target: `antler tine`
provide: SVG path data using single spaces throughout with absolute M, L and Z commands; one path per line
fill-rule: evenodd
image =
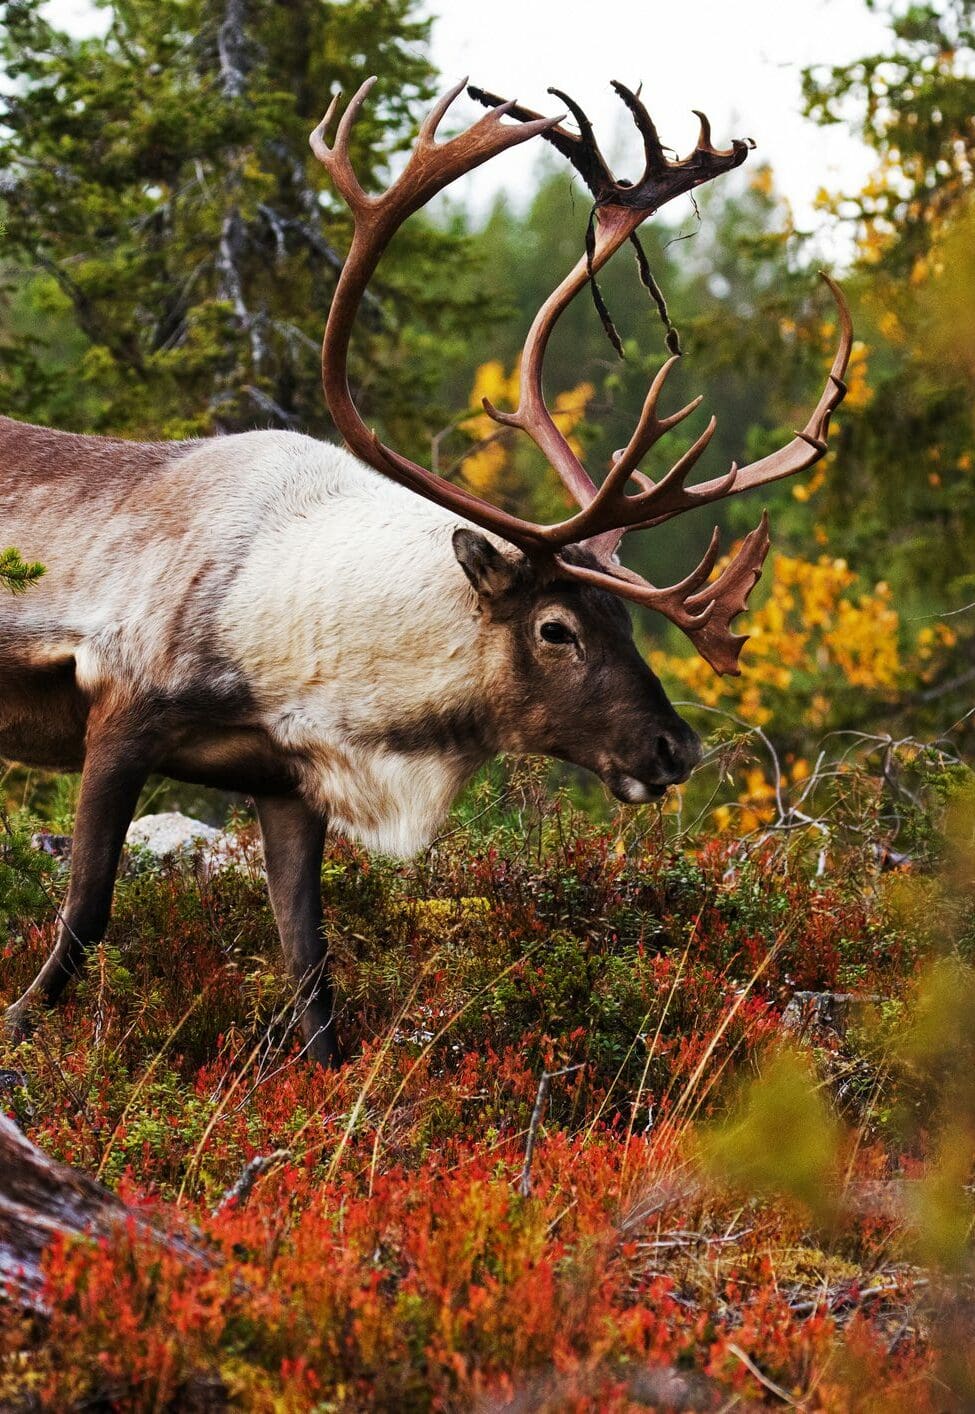
M 673 585 L 662 588 L 653 585 L 643 577 L 620 564 L 603 562 L 595 565 L 559 561 L 559 575 L 608 590 L 631 601 L 663 613 L 689 636 L 707 626 L 717 609 L 710 594 L 700 608 L 690 602 L 698 596 L 716 564 L 720 546 L 719 532 L 715 528 L 705 555 L 691 573 Z
M 469 139 L 498 125 L 501 118 L 510 115 L 515 106 L 514 100 L 506 100 L 493 108 L 485 114 L 460 137 Z M 555 125 L 559 123 L 564 115 L 557 115 L 551 118 L 541 117 L 531 122 L 526 123 L 520 128 L 505 128 L 501 130 L 507 135 L 518 132 L 525 134 L 526 138 L 536 135 L 543 135 Z M 514 140 L 509 139 L 504 145 L 514 145 Z M 455 137 L 454 142 L 460 140 Z
M 348 148 L 352 129 L 359 116 L 365 100 L 378 80 L 377 76 L 370 76 L 360 86 L 351 99 L 339 123 L 334 144 L 336 150 L 344 154 Z
M 719 674 L 740 675 L 739 656 L 748 636 L 732 633 L 730 625 L 734 618 L 745 609 L 751 592 L 761 575 L 763 565 L 770 546 L 767 511 L 763 511 L 759 525 L 746 536 L 737 554 L 715 581 L 686 601 L 689 609 L 707 596 L 713 610 L 707 623 L 689 635 L 696 649 Z
M 576 515 L 552 530 L 551 537 L 556 544 L 585 543 L 599 554 L 613 553 L 624 534 L 646 520 L 653 507 L 663 507 L 684 493 L 685 480 L 714 436 L 718 421 L 712 416 L 706 428 L 659 482 L 653 483 L 635 495 L 627 495 L 623 489 L 631 473 L 624 456 L 616 461 L 591 502 Z M 666 512 L 655 511 L 658 518 L 664 518 Z
M 830 418 L 847 392 L 844 377 L 852 346 L 853 332 L 851 315 L 841 290 L 825 272 L 819 273 L 829 288 L 838 310 L 841 330 L 837 349 L 821 398 L 803 430 L 795 432 L 792 442 L 754 463 L 732 469 L 728 474 L 699 484 L 684 492 L 680 500 L 633 525 L 632 529 L 651 528 L 694 506 L 712 503 L 727 496 L 768 484 L 809 469 L 826 454 Z
M 715 148 L 712 141 L 711 125 L 708 117 L 702 110 L 692 109 L 692 111 L 699 121 L 699 135 L 694 149 L 697 153 L 701 151 L 720 156 L 720 150 Z
M 705 600 L 700 611 L 696 612 L 689 607 L 692 600 L 706 583 L 717 562 L 720 550 L 720 531 L 716 526 L 712 532 L 708 547 L 702 559 L 691 573 L 664 592 L 678 597 L 683 605 L 688 608 L 690 618 L 697 624 L 702 624 L 710 618 L 712 611 L 710 596 Z
M 614 456 L 614 463 L 623 462 L 631 472 L 664 434 L 694 412 L 703 400 L 703 395 L 699 395 L 681 409 L 663 418 L 657 418 L 656 410 L 660 395 L 667 377 L 681 357 L 673 354 L 661 367 L 652 382 L 644 403 L 640 418 L 627 446 Z
M 314 154 L 319 161 L 325 162 L 332 153 L 325 139 L 341 97 L 341 90 L 337 90 L 333 95 L 328 107 L 322 119 L 309 136 L 309 144 Z
M 485 395 L 481 401 L 484 412 L 494 421 L 500 425 L 510 428 L 522 429 L 522 423 L 517 414 L 507 413 L 496 408 L 489 398 Z
M 356 219 L 359 213 L 373 204 L 374 200 L 366 194 L 357 178 L 348 155 L 349 141 L 352 129 L 367 96 L 377 81 L 377 76 L 371 76 L 362 83 L 351 99 L 340 121 L 331 147 L 327 141 L 327 133 L 341 98 L 341 90 L 335 93 L 323 118 L 309 137 L 309 144 L 316 158 L 325 166 Z
M 710 583 L 705 583 L 718 560 L 716 552 L 709 569 L 703 587 L 689 593 L 686 601 L 689 609 L 714 602 L 722 597 L 723 590 L 722 583 L 738 575 L 743 565 L 752 560 L 752 545 L 764 537 L 768 539 L 768 511 L 763 509 L 760 525 L 745 537 L 737 552 L 725 567 L 718 579 Z M 717 552 L 720 540 L 719 531 L 715 527 L 711 542 Z
M 433 107 L 423 120 L 419 129 L 418 138 L 420 142 L 430 143 L 434 142 L 439 125 L 451 105 L 468 84 L 468 77 L 466 76 L 444 93 L 435 103 Z
M 616 187 L 616 180 L 598 145 L 588 116 L 578 103 L 562 90 L 550 87 L 549 92 L 566 104 L 575 119 L 579 129 L 578 135 L 566 134 L 568 141 L 557 144 L 580 174 L 597 202 Z M 559 129 L 560 136 L 565 130 Z
M 571 113 L 579 128 L 579 140 L 584 144 L 593 148 L 597 147 L 594 131 L 590 120 L 581 106 L 565 92 L 555 87 L 549 87 L 547 91 L 564 103 Z
M 611 86 L 627 107 L 643 140 L 645 159 L 644 181 L 667 167 L 667 159 L 655 125 L 648 111 L 639 96 L 617 80 L 612 80 Z
M 583 151 L 585 145 L 581 134 L 574 133 L 562 127 L 561 122 L 548 129 L 544 135 L 547 141 L 577 169 L 589 185 L 586 163 L 591 162 L 596 169 L 600 180 L 611 183 L 613 178 L 594 141 L 588 154 Z M 501 97 L 469 84 L 467 93 L 475 101 L 489 107 L 494 107 L 504 103 Z M 509 110 L 511 116 L 526 124 L 538 120 L 542 115 L 518 103 L 513 103 Z M 562 97 L 573 110 L 579 106 L 553 88 L 552 93 Z M 587 127 L 589 120 L 584 116 Z
M 706 114 L 700 110 L 692 109 L 692 111 L 699 120 L 699 134 L 696 146 L 697 149 L 713 150 L 710 121 Z
M 632 522 L 620 530 L 614 545 L 614 549 L 625 534 L 655 528 L 677 515 L 686 511 L 703 507 L 734 493 L 741 489 L 737 484 L 741 468 L 734 461 L 724 476 L 705 484 L 715 487 L 714 493 L 699 496 L 697 487 L 681 487 L 678 503 Z M 608 536 L 594 537 L 594 544 L 598 542 L 600 549 L 608 540 Z M 657 489 L 652 482 L 648 490 Z
M 685 633 L 701 656 L 720 674 L 739 675 L 739 656 L 748 636 L 731 632 L 731 622 L 747 605 L 747 600 L 759 577 L 770 545 L 767 511 L 763 513 L 759 526 L 746 536 L 737 553 L 715 581 L 707 583 L 717 561 L 720 548 L 719 530 L 715 529 L 704 557 L 691 574 L 672 586 L 660 588 L 619 564 L 604 564 L 598 567 L 573 563 L 561 565 L 560 574 L 608 590 L 630 601 L 662 613 Z
M 743 149 L 746 155 L 749 148 L 755 146 L 751 141 L 735 140 L 731 149 L 720 149 L 715 147 L 712 141 L 711 126 L 708 116 L 701 110 L 691 109 L 699 121 L 699 135 L 693 151 L 683 162 L 690 162 L 696 156 L 704 154 L 710 157 L 720 159 L 730 159 Z M 744 160 L 743 156 L 738 160 Z
M 665 475 L 655 485 L 652 491 L 646 492 L 632 500 L 646 508 L 655 503 L 665 503 L 668 496 L 675 491 L 683 491 L 687 477 L 713 438 L 717 427 L 717 419 L 713 414 L 707 425 L 689 449 L 684 452 Z

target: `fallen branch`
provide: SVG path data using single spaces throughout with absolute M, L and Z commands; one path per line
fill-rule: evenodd
M 905 1287 L 910 1287 L 910 1293 L 929 1286 L 929 1278 L 917 1277 L 903 1281 L 877 1285 L 860 1290 L 848 1289 L 791 1304 L 790 1308 L 793 1314 L 799 1316 L 808 1316 L 820 1311 L 831 1315 L 843 1310 L 857 1308 L 862 1305 L 889 1297 L 902 1296 L 906 1298 Z
M 165 1229 L 85 1174 L 50 1158 L 32 1144 L 8 1118 L 0 1114 L 0 1294 L 31 1310 L 41 1312 L 45 1310 L 43 1260 L 45 1250 L 55 1238 L 81 1239 L 104 1238 L 126 1231 L 191 1261 L 217 1266 L 219 1258 L 199 1245 Z
M 657 1240 L 641 1242 L 637 1244 L 638 1250 L 657 1251 L 679 1250 L 700 1246 L 719 1246 L 738 1243 L 746 1236 L 751 1234 L 752 1228 L 729 1234 L 715 1234 L 682 1230 L 669 1233 Z

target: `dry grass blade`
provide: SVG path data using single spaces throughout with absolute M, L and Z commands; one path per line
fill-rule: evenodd
M 789 1406 L 801 1410 L 807 1408 L 806 1402 L 795 1398 L 764 1374 L 750 1357 L 734 1343 L 729 1342 L 727 1348 L 746 1368 L 761 1385 L 778 1399 Z

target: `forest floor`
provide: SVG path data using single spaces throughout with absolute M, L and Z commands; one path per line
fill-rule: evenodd
M 44 1311 L 0 1305 L 0 1408 L 14 1410 L 722 1410 L 935 1411 L 975 1408 L 970 1180 L 975 1114 L 975 987 L 971 965 L 972 908 L 944 850 L 888 870 L 867 838 L 821 854 L 804 839 L 668 843 L 647 814 L 646 834 L 593 826 L 563 805 L 503 824 L 458 825 L 423 862 L 394 867 L 337 842 L 327 853 L 323 877 L 347 1065 L 330 1074 L 303 1059 L 250 824 L 241 826 L 241 866 L 201 879 L 193 870 L 156 866 L 121 878 L 110 935 L 63 1009 L 44 1018 L 28 1043 L 0 1043 L 1 1106 L 46 1153 L 86 1171 L 207 1253 L 200 1261 L 156 1247 L 133 1227 L 111 1242 L 54 1242 L 47 1255 Z M 49 951 L 62 879 L 56 862 L 25 847 L 27 821 L 9 823 L 0 912 L 5 925 L 0 1000 L 16 997 Z

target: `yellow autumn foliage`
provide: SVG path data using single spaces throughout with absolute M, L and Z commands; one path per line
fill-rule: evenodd
M 892 310 L 885 310 L 878 319 L 878 327 L 881 333 L 888 343 L 896 345 L 903 345 L 907 340 L 907 334 L 897 313 Z
M 855 412 L 863 411 L 873 400 L 874 392 L 868 381 L 868 366 L 869 348 L 863 341 L 855 340 L 852 347 L 846 376 L 847 390 L 844 403 L 847 410 Z
M 828 725 L 833 696 L 840 688 L 892 693 L 907 679 L 923 678 L 932 658 L 955 642 L 954 630 L 943 624 L 928 626 L 916 635 L 909 657 L 901 653 L 901 621 L 884 581 L 864 590 L 845 561 L 823 555 L 812 561 L 779 553 L 771 558 L 770 592 L 764 603 L 752 612 L 742 631 L 751 636 L 742 657 L 740 678 L 719 678 L 698 655 L 667 654 L 661 666 L 664 675 L 677 680 L 690 696 L 708 706 L 722 706 L 754 725 L 762 726 L 784 707 L 784 695 L 801 696 L 804 721 L 816 729 Z
M 774 179 L 771 166 L 764 162 L 753 173 L 749 186 L 751 190 L 765 197 L 771 197 L 774 192 Z
M 465 460 L 463 466 L 464 479 L 470 487 L 480 495 L 489 500 L 492 489 L 496 488 L 507 463 L 507 453 L 500 441 L 493 441 L 481 446 L 470 454 Z
M 480 365 L 476 371 L 469 399 L 471 414 L 459 424 L 474 445 L 463 461 L 463 479 L 476 492 L 488 499 L 511 488 L 504 485 L 512 470 L 512 440 L 502 435 L 499 427 L 482 408 L 485 399 L 500 410 L 511 411 L 518 405 L 520 391 L 520 358 L 508 373 L 499 360 L 490 360 Z M 551 406 L 552 417 L 576 455 L 581 455 L 581 443 L 573 434 L 585 417 L 587 408 L 595 393 L 594 384 L 585 381 L 557 394 Z
M 855 693 L 894 694 L 908 683 L 925 682 L 956 639 L 955 631 L 944 623 L 927 624 L 914 634 L 908 648 L 903 647 L 902 624 L 886 582 L 863 588 L 845 560 L 823 555 L 812 561 L 780 553 L 773 555 L 766 575 L 770 582 L 767 598 L 738 629 L 751 635 L 741 658 L 741 677 L 718 677 L 701 657 L 692 653 L 669 653 L 655 659 L 655 666 L 664 678 L 680 683 L 682 697 L 722 710 L 754 726 L 792 722 L 817 731 L 832 727 L 837 703 Z M 717 829 L 747 832 L 768 824 L 776 814 L 775 786 L 763 766 L 753 765 L 741 777 L 737 803 L 720 805 L 711 814 Z M 792 795 L 808 773 L 808 763 L 801 758 L 784 764 L 782 787 Z
M 739 780 L 739 792 L 735 803 L 718 805 L 711 813 L 712 824 L 721 833 L 732 832 L 744 835 L 771 823 L 776 815 L 777 805 L 775 784 L 762 766 L 756 763 L 746 768 Z M 784 765 L 782 785 L 784 789 L 799 787 L 810 774 L 809 762 L 802 757 Z

